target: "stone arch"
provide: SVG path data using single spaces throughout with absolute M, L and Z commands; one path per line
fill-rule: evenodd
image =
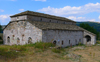
M 8 35 L 7 39 L 7 43 L 10 43 L 10 37 Z
M 28 39 L 28 43 L 32 43 L 32 38 L 30 36 Z
M 91 36 L 87 35 L 84 37 L 86 38 L 86 42 L 90 42 L 91 40 Z
M 20 39 L 18 37 L 17 39 L 17 44 L 21 43 L 20 42 Z

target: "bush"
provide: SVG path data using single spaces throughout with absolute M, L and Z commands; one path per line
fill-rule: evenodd
M 3 44 L 3 41 L 0 41 L 0 44 Z
M 52 52 L 56 53 L 60 53 L 65 51 L 64 48 L 56 49 L 58 48 L 54 48 L 53 47 Z
M 0 35 L 0 40 L 2 40 L 2 37 Z
M 10 58 L 14 58 L 18 56 L 19 54 L 19 53 L 13 50 L 10 50 L 10 47 L 4 46 L 6 47 L 0 47 L 0 56 L 7 58 L 6 59 Z
M 47 49 L 49 47 L 54 47 L 54 44 L 50 43 L 38 42 L 37 41 L 34 45 L 35 48 L 43 49 Z

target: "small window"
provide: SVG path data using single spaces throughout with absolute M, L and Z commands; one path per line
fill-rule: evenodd
M 51 21 L 52 20 L 48 21 L 51 22 Z
M 39 20 L 42 21 L 42 18 Z
M 69 39 L 69 43 L 70 45 L 70 41 Z
M 77 44 L 77 40 L 75 40 L 76 45 Z
M 11 35 L 14 37 L 15 37 L 15 35 Z
M 62 23 L 65 24 L 66 24 L 66 22 Z
M 19 18 L 20 17 L 17 17 L 17 21 Z
M 20 39 L 18 37 L 17 39 L 17 44 L 21 43 L 20 42 Z
M 30 36 L 28 39 L 28 43 L 32 43 L 32 38 Z
M 63 42 L 62 40 L 62 44 L 63 46 Z
M 81 42 L 81 39 L 79 39 L 79 42 Z
M 7 42 L 10 43 L 10 37 L 8 35 L 7 40 Z

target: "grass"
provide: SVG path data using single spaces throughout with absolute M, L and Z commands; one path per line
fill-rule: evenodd
M 53 43 L 48 43 L 38 42 L 34 44 L 18 45 L 14 45 L 10 46 L 6 45 L 0 45 L 0 62 L 34 62 L 32 61 L 37 62 L 67 62 L 65 61 L 70 62 L 74 62 L 74 61 L 70 59 L 72 58 L 68 58 L 67 55 L 68 54 L 72 53 L 80 56 L 81 58 L 79 59 L 83 62 L 96 62 L 100 61 L 100 46 L 96 45 L 94 46 L 84 47 L 86 48 L 82 50 L 70 51 L 72 48 L 69 47 L 65 48 L 59 48 L 61 49 L 54 48 L 55 45 L 51 44 Z M 80 46 L 84 46 L 82 45 L 77 45 Z M 76 47 L 78 46 L 74 46 L 72 47 Z M 53 48 L 49 48 L 49 47 L 53 47 Z
M 56 49 L 58 48 L 54 48 L 53 47 L 52 52 L 56 53 L 60 53 L 65 51 L 65 49 L 64 48 Z
M 25 54 L 33 49 L 35 49 L 36 53 L 38 51 L 43 51 L 50 47 L 54 47 L 55 46 L 51 43 L 48 43 L 38 42 L 34 44 L 18 45 L 14 45 L 12 46 L 4 45 L 0 46 L 0 56 L 10 59 L 8 58 L 15 58 L 22 55 L 26 55 Z

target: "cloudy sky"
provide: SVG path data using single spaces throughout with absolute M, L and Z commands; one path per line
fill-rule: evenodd
M 85 21 L 100 22 L 100 0 L 0 0 L 0 23 L 1 25 L 5 25 L 9 23 L 10 19 L 9 15 L 10 16 L 24 11 L 31 10 L 29 11 L 34 11 L 38 12 L 43 13 L 54 15 L 55 15 L 68 18 L 73 20 L 76 21 L 80 21 L 78 22 Z

